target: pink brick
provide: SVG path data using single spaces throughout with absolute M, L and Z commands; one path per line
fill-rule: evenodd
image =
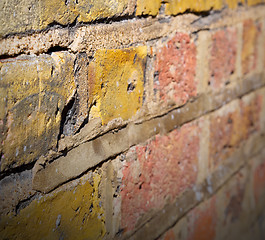
M 196 96 L 195 72 L 196 66 L 196 48 L 194 43 L 188 34 L 178 33 L 162 47 L 158 51 L 156 55 L 156 66 L 155 68 L 158 75 L 158 81 L 155 82 L 155 89 L 159 91 L 161 99 L 165 101 L 172 100 L 178 105 L 182 105 L 191 97 Z
M 230 76 L 235 72 L 235 67 L 237 48 L 237 33 L 235 29 L 229 28 L 230 29 L 220 30 L 216 32 L 212 36 L 212 45 L 211 50 L 210 67 L 210 71 L 211 75 L 209 83 L 213 89 L 217 89 L 225 85 L 225 83 L 229 81 Z
M 200 130 L 197 123 L 195 124 L 185 124 L 180 130 L 176 130 L 170 133 L 166 136 L 157 136 L 150 142 L 142 146 L 137 146 L 134 153 L 136 158 L 132 157 L 128 160 L 123 171 L 123 186 L 121 194 L 122 198 L 122 226 L 128 230 L 132 230 L 139 219 L 145 214 L 154 209 L 161 209 L 167 201 L 171 201 L 178 195 L 193 184 L 196 180 L 197 176 L 197 166 L 199 147 L 199 134 Z

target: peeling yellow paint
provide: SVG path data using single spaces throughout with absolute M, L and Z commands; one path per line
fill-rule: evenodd
M 93 96 L 90 100 L 94 105 L 90 114 L 95 115 L 92 117 L 101 117 L 103 124 L 105 124 L 111 120 L 120 117 L 125 120 L 126 120 L 133 116 L 142 105 L 144 88 L 144 71 L 147 52 L 147 48 L 143 46 L 141 47 L 134 48 L 119 50 L 121 49 L 111 50 L 98 50 L 95 54 L 95 61 L 90 66 L 89 74 L 90 78 L 90 91 Z
M 20 211 L 17 216 L 11 216 L 1 217 L 0 224 L 0 235 L 2 239 L 50 239 L 100 239 L 105 235 L 105 228 L 104 224 L 105 218 L 98 194 L 98 189 L 101 178 L 99 174 L 94 174 L 92 186 L 88 181 L 81 181 L 74 189 L 51 194 L 32 201 L 30 205 Z

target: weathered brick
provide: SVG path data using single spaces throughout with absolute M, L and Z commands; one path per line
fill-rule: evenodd
M 0 230 L 1 238 L 6 239 L 99 239 L 103 237 L 105 233 L 104 220 L 104 212 L 101 206 L 98 191 L 98 187 L 100 180 L 100 176 L 97 174 L 93 174 L 93 178 L 90 179 L 86 177 L 80 180 L 77 186 L 54 193 L 35 199 L 25 208 L 20 210 L 20 212 L 15 216 L 11 215 L 7 216 L 1 216 L 0 225 Z
M 195 12 L 207 11 L 212 9 L 216 10 L 221 9 L 223 5 L 223 1 L 221 0 L 195 0 L 197 1 L 191 0 L 170 0 L 166 1 L 166 8 L 165 10 L 166 14 L 171 15 L 173 14 L 174 15 L 188 11 Z
M 255 69 L 257 65 L 258 47 L 258 38 L 260 34 L 261 28 L 261 26 L 256 24 L 253 20 L 249 19 L 244 22 L 243 31 L 243 37 L 242 58 L 242 68 L 243 74 L 245 74 L 249 73 Z
M 16 167 L 31 162 L 41 155 L 45 153 L 50 149 L 55 147 L 60 129 L 61 116 L 64 106 L 73 94 L 75 90 L 75 86 L 73 72 L 74 59 L 71 54 L 64 52 L 60 52 L 49 55 L 41 55 L 38 57 L 23 57 L 12 60 L 8 60 L 0 62 L 1 70 L 1 75 L 0 90 L 3 95 L 0 99 L 0 119 L 2 123 L 1 136 L 2 151 L 1 162 L 1 170 L 5 170 L 11 167 Z
M 223 30 L 219 30 L 212 35 L 212 42 L 210 62 L 209 61 L 210 69 L 210 74 L 211 74 L 210 78 L 209 83 L 212 88 L 217 89 L 223 86 L 230 81 L 230 76 L 235 72 L 235 68 L 237 49 L 237 31 L 233 28 L 228 28 Z
M 32 30 L 37 30 L 46 28 L 50 24 L 57 23 L 63 25 L 71 24 L 76 20 L 79 22 L 90 22 L 95 20 L 109 18 L 127 14 L 132 14 L 134 10 L 134 1 L 126 0 L 110 0 L 106 1 L 102 0 L 81 0 L 77 1 L 73 0 L 64 1 L 58 0 L 51 1 L 47 0 L 38 1 L 26 0 L 20 1 L 14 0 L 10 1 L 4 0 L 0 4 L 1 11 L 0 14 L 0 36 L 6 35 L 12 33 L 22 32 Z
M 210 120 L 210 143 L 209 154 L 210 164 L 213 168 L 218 165 L 222 164 L 223 161 L 230 156 L 239 145 L 242 141 L 248 138 L 250 134 L 259 130 L 260 124 L 260 116 L 261 112 L 262 96 L 253 94 L 243 98 L 240 102 L 235 101 L 225 106 L 219 110 L 215 113 L 211 115 Z
M 155 81 L 155 89 L 159 90 L 161 99 L 165 101 L 174 101 L 176 105 L 181 105 L 187 102 L 188 99 L 196 95 L 195 70 L 196 72 L 196 49 L 195 45 L 193 41 L 188 34 L 182 33 L 178 33 L 162 47 L 157 51 L 156 58 L 156 64 L 155 68 L 158 75 L 158 81 Z
M 240 117 L 239 106 L 238 102 L 233 102 L 227 105 L 220 110 L 215 114 L 211 115 L 210 120 L 210 141 L 209 158 L 211 167 L 221 164 L 223 160 L 224 160 L 234 151 L 235 147 L 239 144 L 242 137 L 240 122 Z
M 90 74 L 89 85 L 89 89 L 92 96 L 90 99 L 90 104 L 92 104 L 91 113 L 90 111 L 91 117 L 101 117 L 103 124 L 105 124 L 111 120 L 117 118 L 122 118 L 123 120 L 127 120 L 133 116 L 141 107 L 143 102 L 144 80 L 144 73 L 147 51 L 147 47 L 141 47 L 119 50 L 120 49 L 112 50 L 99 50 L 95 52 L 94 61 L 90 65 L 89 76 Z
M 212 198 L 205 202 L 201 205 L 200 206 L 195 208 L 190 212 L 188 214 L 188 235 L 187 239 L 190 240 L 194 240 L 215 239 L 216 235 L 217 214 L 216 207 L 216 199 L 217 198 L 213 197 Z
M 155 139 L 145 145 L 136 147 L 132 152 L 133 157 L 129 157 L 123 171 L 122 189 L 121 193 L 122 201 L 121 211 L 122 217 L 122 226 L 128 230 L 132 230 L 137 222 L 145 214 L 152 210 L 160 209 L 165 205 L 167 201 L 172 201 L 178 195 L 191 186 L 197 180 L 197 166 L 199 150 L 199 138 L 200 130 L 197 123 L 191 123 L 183 126 L 180 130 L 176 130 L 170 133 L 166 136 L 156 136 Z
M 161 0 L 137 0 L 136 13 L 136 15 L 150 15 L 154 16 L 158 14 L 161 4 Z

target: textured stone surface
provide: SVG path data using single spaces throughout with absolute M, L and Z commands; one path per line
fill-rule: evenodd
M 50 55 L 46 55 L 23 57 L 11 60 L 5 60 L 0 63 L 1 71 L 1 75 L 0 90 L 2 94 L 0 101 L 0 115 L 1 123 L 0 127 L 2 148 L 1 165 L 1 170 L 6 170 L 11 167 L 16 167 L 31 162 L 41 155 L 46 153 L 50 149 L 56 146 L 61 120 L 61 114 L 65 105 L 69 101 L 75 90 L 75 86 L 73 72 L 74 59 L 72 55 L 66 52 L 57 52 Z
M 105 233 L 104 220 L 104 212 L 101 206 L 98 191 L 98 187 L 100 180 L 100 175 L 94 173 L 92 177 L 89 178 L 85 177 L 79 180 L 77 186 L 70 188 L 48 195 L 35 199 L 25 208 L 20 210 L 20 212 L 15 216 L 3 216 L 0 221 L 0 234 L 3 239 L 60 239 L 99 239 L 103 237 Z
M 161 99 L 165 101 L 173 101 L 178 106 L 183 104 L 191 97 L 195 96 L 196 94 L 195 72 L 196 68 L 196 49 L 195 45 L 193 41 L 188 34 L 181 33 L 177 33 L 174 37 L 165 44 L 162 48 L 158 49 L 156 56 L 156 65 L 155 67 L 158 79 L 155 79 L 154 87 L 159 91 Z
M 132 230 L 143 215 L 149 212 L 153 209 L 160 209 L 169 201 L 173 201 L 175 197 L 189 187 L 196 181 L 197 175 L 197 166 L 199 146 L 199 138 L 200 130 L 197 123 L 184 125 L 180 130 L 176 130 L 165 136 L 156 136 L 155 139 L 143 146 L 137 146 L 135 150 L 136 155 L 132 152 L 135 157 L 129 156 L 123 172 L 123 187 L 121 192 L 122 200 L 121 215 L 122 213 L 122 227 L 128 230 Z
M 212 42 L 210 62 L 210 77 L 209 84 L 213 89 L 217 89 L 223 86 L 230 81 L 230 77 L 235 71 L 236 56 L 237 52 L 237 34 L 235 29 L 228 28 L 224 30 L 220 30 L 216 32 L 212 35 Z
M 147 47 L 142 47 L 119 50 L 97 50 L 94 57 L 95 61 L 90 64 L 89 78 L 89 89 L 92 96 L 90 99 L 90 103 L 92 106 L 90 112 L 92 118 L 101 117 L 103 125 L 107 123 L 111 120 L 117 118 L 122 118 L 123 120 L 127 120 L 133 116 L 141 108 L 143 101 L 144 79 L 144 74 L 147 51 Z

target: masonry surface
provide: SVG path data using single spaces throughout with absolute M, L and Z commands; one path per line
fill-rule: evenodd
M 21 0 L 2 0 L 0 7 L 0 239 L 164 239 L 194 240 L 199 239 L 265 239 L 265 4 L 265 0 L 106 0 L 59 0 L 53 1 Z

